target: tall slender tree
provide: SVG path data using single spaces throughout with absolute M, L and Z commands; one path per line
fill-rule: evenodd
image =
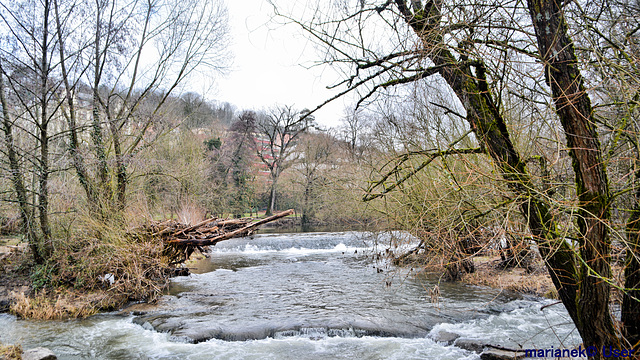
M 28 233 L 36 261 L 41 263 L 53 250 L 50 210 L 50 177 L 64 169 L 67 163 L 73 167 L 91 209 L 103 217 L 125 208 L 132 161 L 140 150 L 163 133 L 162 121 L 171 98 L 178 93 L 187 79 L 202 69 L 221 71 L 227 66 L 227 19 L 225 7 L 217 0 L 195 1 L 160 0 L 123 2 L 118 0 L 97 0 L 89 3 L 75 0 L 19 1 L 0 3 L 1 46 L 0 51 L 0 75 L 3 79 L 3 112 L 6 153 L 14 153 L 8 160 L 17 201 L 31 210 L 22 212 L 29 222 Z

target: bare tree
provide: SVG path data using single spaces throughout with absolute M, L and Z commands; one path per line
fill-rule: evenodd
M 25 185 L 25 175 L 20 164 L 18 149 L 14 137 L 14 121 L 10 115 L 9 108 L 5 93 L 4 78 L 3 71 L 0 75 L 0 101 L 3 111 L 3 117 L 2 128 L 3 128 L 6 153 L 8 158 L 10 175 L 18 205 L 20 210 L 20 218 L 22 222 L 23 231 L 26 235 L 27 240 L 36 262 L 40 264 L 43 260 L 40 250 L 38 238 L 35 231 L 34 210 L 33 204 L 29 200 L 27 188 Z
M 255 141 L 254 137 L 256 129 L 257 115 L 254 111 L 243 111 L 229 129 L 229 134 L 226 138 L 220 149 L 221 167 L 218 171 L 222 176 L 225 181 L 221 185 L 227 188 L 226 194 L 229 199 L 229 208 L 239 217 L 253 206 L 254 191 L 253 182 L 255 175 L 253 170 L 255 159 Z
M 115 1 L 97 1 L 94 9 L 93 36 L 87 48 L 93 53 L 88 57 L 86 75 L 93 94 L 90 101 L 92 112 L 91 130 L 97 177 L 93 182 L 101 195 L 102 201 L 112 201 L 111 208 L 124 209 L 128 177 L 128 162 L 140 146 L 151 140 L 148 133 L 167 110 L 165 106 L 172 95 L 179 90 L 179 86 L 199 69 L 220 70 L 225 66 L 226 26 L 226 11 L 218 1 L 183 1 L 159 0 L 148 3 L 121 4 Z M 113 161 L 109 161 L 106 153 L 108 148 L 113 149 Z M 116 181 L 110 182 L 109 174 L 114 174 Z M 147 58 L 148 53 L 154 54 L 153 58 Z M 78 148 L 78 144 L 72 143 L 72 148 Z M 105 135 L 109 143 L 105 143 Z
M 267 210 L 267 215 L 271 214 L 275 211 L 277 195 L 277 189 L 278 181 L 282 172 L 292 165 L 296 157 L 292 153 L 298 137 L 313 125 L 313 117 L 307 115 L 307 110 L 299 111 L 295 110 L 290 106 L 280 106 L 272 109 L 270 113 L 265 116 L 258 118 L 256 124 L 256 151 L 259 158 L 266 166 L 269 172 L 271 182 L 270 187 L 269 206 Z
M 322 200 L 320 194 L 323 188 L 327 186 L 330 178 L 330 173 L 333 169 L 332 156 L 335 150 L 334 148 L 337 142 L 335 138 L 326 133 L 306 133 L 301 137 L 296 149 L 301 154 L 295 169 L 301 179 L 299 181 L 302 186 L 302 197 L 301 205 L 302 209 L 301 220 L 301 224 L 304 230 L 309 226 L 314 215 Z
M 389 0 L 345 2 L 333 7 L 318 7 L 307 20 L 285 16 L 316 38 L 325 50 L 325 62 L 343 65 L 346 73 L 339 96 L 354 91 L 361 93 L 358 105 L 367 105 L 384 94 L 400 93 L 412 84 L 430 84 L 432 91 L 440 92 L 444 101 L 431 103 L 453 117 L 466 122 L 469 130 L 466 134 L 478 147 L 461 149 L 458 141 L 450 143 L 443 149 L 423 149 L 399 158 L 391 172 L 373 184 L 366 199 L 377 198 L 400 186 L 435 159 L 482 152 L 490 158 L 521 214 L 544 260 L 552 280 L 585 345 L 600 348 L 607 345 L 633 348 L 638 336 L 630 326 L 624 335 L 616 327 L 609 307 L 611 283 L 610 256 L 610 205 L 612 200 L 594 113 L 571 36 L 569 9 L 581 6 L 584 2 L 561 3 L 551 0 L 530 0 L 524 4 L 507 1 L 471 2 Z M 572 164 L 575 192 L 567 194 L 563 204 L 550 195 L 543 156 L 531 150 L 564 141 Z M 548 125 L 549 133 L 562 133 L 550 141 L 538 139 L 526 149 L 518 149 L 508 116 L 512 104 L 529 109 L 533 117 Z M 529 160 L 533 156 L 539 156 L 541 177 L 536 181 Z M 403 167 L 415 156 L 427 158 L 417 166 Z M 565 240 L 573 219 L 578 226 L 569 232 L 576 246 Z M 568 206 L 574 218 L 567 221 L 561 215 Z M 625 301 L 638 302 L 631 291 L 626 291 Z M 381 44 L 379 38 L 390 39 Z
M 58 117 L 57 110 L 61 105 L 57 92 L 61 84 L 57 79 L 59 64 L 54 55 L 58 44 L 55 37 L 55 25 L 53 19 L 53 1 L 44 1 L 35 6 L 20 2 L 0 5 L 0 19 L 4 28 L 8 30 L 4 34 L 4 45 L 0 51 L 0 75 L 8 81 L 1 87 L 5 138 L 16 198 L 19 202 L 27 236 L 36 262 L 40 263 L 49 256 L 52 250 L 49 205 L 50 196 L 48 185 L 51 174 L 55 170 L 51 168 L 51 140 L 56 135 L 53 128 Z M 31 188 L 27 187 L 24 179 L 30 172 L 33 179 Z M 34 225 L 37 213 L 38 232 Z M 19 143 L 16 137 L 27 137 Z
M 49 184 L 52 174 L 65 169 L 68 163 L 74 169 L 92 210 L 104 215 L 124 208 L 130 172 L 129 165 L 140 149 L 164 133 L 163 118 L 168 112 L 168 104 L 187 79 L 202 69 L 221 71 L 226 65 L 226 10 L 219 1 L 183 1 L 163 0 L 123 2 L 116 0 L 99 0 L 89 3 L 72 0 L 49 0 L 42 2 L 25 0 L 0 4 L 0 26 L 3 30 L 0 51 L 0 74 L 3 78 L 3 121 L 7 154 L 12 153 L 8 160 L 18 203 L 32 209 L 29 213 L 37 216 L 38 232 L 33 225 L 35 217 L 23 213 L 31 229 L 28 233 L 36 261 L 40 262 L 52 251 Z M 31 175 L 35 181 L 26 180 Z
M 346 110 L 347 114 L 342 119 L 342 126 L 341 126 L 343 137 L 347 143 L 352 154 L 357 158 L 362 154 L 358 150 L 363 144 L 363 140 L 366 136 L 366 129 L 371 126 L 369 116 L 363 111 L 350 111 Z

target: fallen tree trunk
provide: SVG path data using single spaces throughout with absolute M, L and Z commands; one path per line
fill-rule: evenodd
M 154 239 L 164 243 L 163 255 L 166 256 L 170 265 L 176 265 L 185 262 L 195 250 L 203 251 L 203 246 L 211 246 L 225 240 L 248 235 L 258 227 L 265 224 L 293 214 L 295 210 L 291 209 L 254 222 L 253 219 L 226 219 L 210 218 L 193 225 L 180 223 L 174 220 L 170 220 L 148 224 L 133 230 L 128 234 L 135 239 Z
M 230 232 L 210 238 L 198 239 L 175 239 L 168 241 L 168 244 L 179 244 L 185 246 L 207 246 L 214 245 L 221 241 L 241 236 L 266 223 L 271 222 L 294 213 L 294 209 L 290 209 L 281 213 L 271 216 L 251 224 Z

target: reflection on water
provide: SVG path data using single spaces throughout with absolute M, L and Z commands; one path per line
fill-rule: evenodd
M 41 322 L 37 321 L 19 321 L 9 315 L 0 315 L 0 341 L 4 343 L 23 343 L 26 348 L 41 346 L 49 347 L 63 359 L 422 359 L 479 359 L 478 355 L 455 346 L 435 342 L 444 331 L 483 343 L 491 343 L 508 347 L 545 347 L 578 344 L 579 340 L 562 306 L 541 307 L 549 302 L 502 293 L 496 290 L 450 283 L 439 283 L 437 278 L 426 275 L 414 276 L 385 264 L 372 261 L 376 246 L 366 232 L 342 232 L 338 233 L 262 234 L 249 238 L 226 241 L 213 248 L 210 258 L 193 264 L 195 275 L 174 279 L 169 293 L 151 311 L 139 316 L 103 314 L 83 320 Z M 438 302 L 432 303 L 427 290 L 439 285 L 441 297 Z

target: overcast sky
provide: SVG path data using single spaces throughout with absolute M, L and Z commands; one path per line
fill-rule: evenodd
M 233 64 L 228 75 L 217 81 L 217 85 L 212 97 L 220 101 L 227 101 L 243 109 L 260 109 L 267 108 L 275 104 L 294 105 L 296 109 L 314 108 L 334 94 L 325 87 L 335 82 L 337 75 L 330 69 L 322 67 L 307 69 L 319 56 L 312 44 L 307 41 L 299 28 L 292 25 L 283 26 L 272 23 L 273 9 L 265 0 L 247 0 L 237 1 L 227 0 L 232 41 L 231 49 L 234 56 Z M 325 108 L 316 113 L 316 119 L 323 126 L 337 126 L 342 115 L 346 100 L 336 100 Z

